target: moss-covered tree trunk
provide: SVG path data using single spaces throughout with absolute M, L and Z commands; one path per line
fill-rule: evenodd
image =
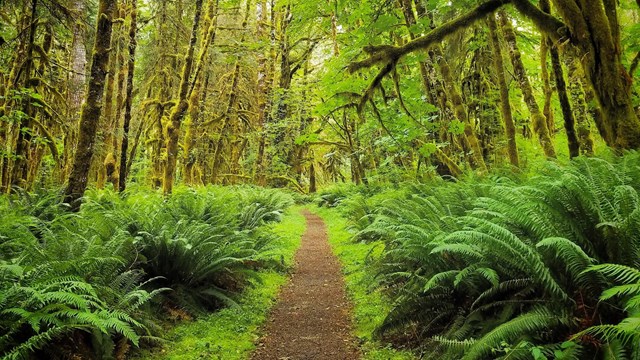
M 456 83 L 449 64 L 445 57 L 440 44 L 435 44 L 432 49 L 433 61 L 437 64 L 441 74 L 444 92 L 451 105 L 454 117 L 464 125 L 464 134 L 462 138 L 463 145 L 472 151 L 471 159 L 474 166 L 478 168 L 483 172 L 487 172 L 487 167 L 483 157 L 483 153 L 481 145 L 476 132 L 475 126 L 469 118 L 461 93 Z M 413 13 L 412 2 L 409 0 L 402 0 L 403 12 L 407 20 L 408 24 L 415 24 L 416 22 Z M 418 5 L 418 16 L 426 16 L 424 7 Z M 434 26 L 432 18 L 431 25 Z
M 532 87 L 527 76 L 521 57 L 522 56 L 517 44 L 516 35 L 510 20 L 504 11 L 500 11 L 498 15 L 504 38 L 508 46 L 511 60 L 516 78 L 522 91 L 524 101 L 530 113 L 534 132 L 537 134 L 539 142 L 546 156 L 552 158 L 556 157 L 554 146 L 550 135 L 546 119 L 541 111 L 539 106 L 534 96 Z
M 457 86 L 449 65 L 445 58 L 440 45 L 434 45 L 434 51 L 436 56 L 436 60 L 440 69 L 444 82 L 444 86 L 451 104 L 455 117 L 459 121 L 464 125 L 464 139 L 472 152 L 472 158 L 475 166 L 483 172 L 487 172 L 487 167 L 483 157 L 482 149 L 476 133 L 475 126 L 468 117 L 460 91 Z
M 226 145 L 229 145 L 227 136 L 229 132 L 237 123 L 239 119 L 237 106 L 239 95 L 239 83 L 241 74 L 240 61 L 240 57 L 238 57 L 235 62 L 228 102 L 223 116 L 219 134 L 216 143 L 215 150 L 213 157 L 212 182 L 216 182 L 217 178 L 220 174 L 223 161 L 223 151 Z M 251 5 L 251 1 L 247 0 L 242 25 L 243 34 L 239 40 L 242 45 L 246 40 L 246 31 L 250 14 Z M 229 161 L 230 169 L 233 162 L 230 157 Z
M 129 37 L 127 75 L 125 105 L 125 111 L 123 123 L 123 135 L 120 152 L 120 160 L 118 184 L 118 191 L 122 192 L 126 189 L 127 171 L 127 156 L 129 144 L 129 131 L 132 114 L 133 88 L 133 83 L 135 67 L 135 57 L 137 45 L 136 34 L 137 36 L 137 0 L 131 0 Z
M 4 116 L 10 114 L 16 101 L 11 99 L 10 92 L 19 81 L 20 72 L 23 65 L 23 60 L 26 56 L 28 45 L 28 41 L 25 40 L 25 36 L 19 36 L 18 42 L 9 73 L 6 76 L 6 80 L 3 85 L 0 100 L 0 116 Z M 2 163 L 1 171 L 2 175 L 0 183 L 1 193 L 5 193 L 11 189 L 11 166 L 13 162 L 12 156 L 15 139 L 15 131 L 16 125 L 9 122 L 2 121 L 2 134 L 0 138 L 2 147 L 1 151 L 7 154 L 1 157 Z M 27 14 L 28 6 L 26 1 L 23 5 L 23 15 L 16 25 L 16 30 L 19 34 L 23 29 L 28 28 L 30 16 Z
M 551 84 L 551 77 L 548 68 L 548 60 L 550 39 L 546 36 L 542 36 L 540 47 L 540 67 L 541 71 L 540 73 L 543 81 L 544 99 L 543 114 L 547 121 L 547 126 L 550 132 L 550 136 L 554 137 L 555 129 L 555 123 L 554 114 L 551 107 L 551 103 L 553 94 L 553 88 Z M 544 7 L 544 0 L 540 0 L 541 8 Z
M 102 189 L 107 181 L 113 182 L 113 178 L 116 168 L 116 161 L 111 146 L 114 136 L 115 128 L 114 111 L 117 106 L 116 100 L 116 88 L 117 78 L 119 73 L 118 69 L 123 66 L 120 62 L 122 49 L 121 48 L 120 29 L 122 26 L 122 22 L 115 22 L 112 31 L 112 35 L 111 48 L 109 52 L 109 63 L 104 98 L 101 126 L 98 130 L 98 133 L 104 140 L 96 150 L 95 165 L 93 168 L 97 168 L 96 188 Z M 118 7 L 116 14 L 119 16 L 120 10 Z M 114 189 L 116 184 L 114 182 Z
M 267 1 L 263 0 L 259 3 L 260 15 L 257 28 L 257 37 L 269 42 L 268 52 L 261 54 L 258 59 L 259 65 L 257 85 L 259 99 L 258 100 L 258 124 L 261 134 L 258 141 L 256 161 L 253 172 L 253 178 L 255 183 L 264 187 L 267 182 L 265 171 L 267 139 L 268 137 L 267 125 L 270 121 L 271 116 L 270 112 L 272 103 L 272 99 L 273 78 L 275 71 L 275 62 L 277 56 L 275 46 L 276 39 L 275 26 L 275 5 L 273 0 L 269 4 L 269 16 L 267 16 Z
M 569 56 L 565 56 L 565 61 L 569 76 L 568 83 L 570 93 L 573 106 L 573 111 L 576 121 L 576 129 L 580 147 L 581 154 L 587 156 L 592 156 L 594 144 L 591 134 L 590 124 L 588 117 L 588 105 L 586 102 L 586 95 L 581 85 L 583 76 L 576 59 Z M 596 105 L 592 104 L 592 106 L 597 107 Z
M 112 25 L 112 19 L 116 4 L 116 0 L 100 0 L 97 19 L 96 36 L 93 51 L 89 85 L 85 104 L 81 113 L 78 146 L 65 192 L 65 201 L 70 204 L 73 210 L 78 210 L 80 206 L 80 201 L 86 189 L 90 164 L 93 154 L 97 129 L 102 109 L 102 101 L 109 60 L 109 52 L 111 43 Z
M 15 160 L 13 166 L 11 176 L 11 185 L 18 187 L 27 187 L 26 183 L 28 170 L 29 153 L 32 137 L 32 120 L 36 114 L 35 108 L 32 104 L 32 99 L 28 96 L 24 96 L 21 101 L 22 103 L 22 112 L 25 114 L 24 119 L 19 119 L 16 126 L 18 132 L 15 147 L 14 156 Z M 38 0 L 32 0 L 30 3 L 30 24 L 28 30 L 28 39 L 25 63 L 20 71 L 22 74 L 24 87 L 34 90 L 30 84 L 34 66 L 34 55 L 36 46 L 35 41 L 35 37 L 38 26 L 38 16 L 37 12 L 38 6 Z
M 567 87 L 558 49 L 558 44 L 553 42 L 551 38 L 543 33 L 543 43 L 551 46 L 547 49 L 551 58 L 551 62 L 556 83 L 556 88 L 560 103 L 563 116 L 565 132 L 568 140 L 569 154 L 571 158 L 579 156 L 579 143 L 576 135 L 575 126 L 575 119 L 571 107 L 567 91 Z M 539 6 L 542 11 L 547 14 L 551 13 L 550 3 L 549 0 L 540 0 Z M 553 134 L 553 126 L 548 116 L 547 123 L 552 134 Z M 548 97 L 545 83 L 545 97 Z M 547 100 L 545 102 L 545 109 L 548 105 Z M 544 65 L 546 66 L 546 61 Z
M 631 77 L 622 64 L 620 36 L 620 29 L 617 12 L 617 4 L 615 0 L 579 0 L 575 1 L 553 0 L 557 10 L 570 30 L 572 41 L 578 51 L 587 80 L 594 91 L 595 97 L 602 111 L 602 122 L 599 127 L 602 136 L 609 145 L 618 149 L 640 149 L 640 120 L 635 112 L 631 94 Z
M 218 1 L 211 0 L 208 6 L 207 13 L 203 25 L 201 38 L 203 39 L 201 44 L 196 67 L 194 73 L 194 83 L 189 96 L 189 119 L 186 125 L 184 145 L 183 166 L 184 182 L 189 185 L 193 183 L 193 168 L 195 164 L 195 155 L 194 150 L 196 137 L 195 135 L 196 131 L 199 126 L 201 105 L 200 107 L 200 101 L 205 98 L 206 92 L 208 89 L 209 75 L 204 74 L 209 62 L 206 61 L 209 47 L 215 40 L 217 27 L 218 11 Z
M 507 142 L 507 150 L 511 165 L 519 168 L 519 159 L 516 140 L 516 130 L 513 118 L 511 106 L 509 99 L 509 90 L 506 80 L 504 68 L 502 47 L 499 40 L 497 25 L 495 15 L 491 14 L 488 18 L 487 22 L 490 30 L 490 38 L 493 51 L 493 58 L 496 76 L 500 93 L 500 109 L 504 125 Z
M 194 20 L 189 46 L 183 65 L 179 94 L 177 103 L 172 111 L 167 129 L 167 163 L 164 170 L 163 187 L 163 191 L 165 195 L 171 194 L 173 189 L 176 170 L 180 129 L 184 116 L 188 109 L 188 99 L 190 78 L 193 66 L 195 46 L 197 41 L 198 30 L 202 11 L 202 6 L 203 0 L 196 0 Z

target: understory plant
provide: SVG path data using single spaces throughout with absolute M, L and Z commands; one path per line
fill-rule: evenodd
M 279 220 L 281 213 L 293 202 L 289 195 L 279 191 L 245 187 L 228 188 L 208 187 L 194 190 L 185 188 L 176 189 L 174 195 L 165 199 L 157 192 L 134 188 L 121 195 L 108 191 L 91 191 L 79 213 L 70 213 L 57 192 L 46 192 L 36 195 L 24 193 L 1 199 L 0 248 L 0 359 L 88 357 L 99 359 L 122 358 L 132 346 L 160 341 L 158 321 L 181 315 L 187 317 L 204 313 L 232 303 L 234 294 L 241 290 L 247 278 L 256 270 L 268 265 L 266 253 L 272 249 L 273 236 L 261 227 L 265 223 Z
M 600 159 L 579 158 L 565 166 L 550 162 L 535 177 L 491 177 L 452 184 L 406 185 L 405 190 L 371 200 L 345 201 L 343 212 L 351 215 L 359 241 L 381 241 L 386 248 L 377 265 L 376 285 L 391 297 L 393 306 L 377 333 L 392 339 L 411 339 L 428 355 L 447 359 L 526 359 L 559 358 L 564 359 L 599 358 L 633 359 L 639 357 L 638 287 L 640 259 L 640 170 L 638 153 L 632 153 L 610 162 Z

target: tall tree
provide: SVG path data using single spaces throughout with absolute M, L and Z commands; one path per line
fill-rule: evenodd
M 100 0 L 98 10 L 95 40 L 93 48 L 89 84 L 85 103 L 81 113 L 78 145 L 65 192 L 65 201 L 71 205 L 72 210 L 78 210 L 80 206 L 80 201 L 83 196 L 87 186 L 89 169 L 94 150 L 96 134 L 102 108 L 102 102 L 109 60 L 109 54 L 113 23 L 113 15 L 117 4 L 117 0 Z
M 544 33 L 556 38 L 565 37 L 570 41 L 580 58 L 587 80 L 595 95 L 595 99 L 602 111 L 602 118 L 598 127 L 602 136 L 609 146 L 619 149 L 640 149 L 640 120 L 635 112 L 631 95 L 631 76 L 622 64 L 620 30 L 616 0 L 553 0 L 557 13 L 562 17 L 562 21 L 543 12 L 533 6 L 527 0 L 513 0 L 518 10 L 533 20 Z
M 550 134 L 547 121 L 536 100 L 533 93 L 533 89 L 531 85 L 524 66 L 521 53 L 517 44 L 516 35 L 510 20 L 505 11 L 500 11 L 498 15 L 504 38 L 507 44 L 516 79 L 521 88 L 524 101 L 528 108 L 531 116 L 531 120 L 534 131 L 537 133 L 539 142 L 546 156 L 552 158 L 556 157 L 555 150 Z
M 568 140 L 569 154 L 571 158 L 579 156 L 580 151 L 580 147 L 575 129 L 575 119 L 571 108 L 571 104 L 568 95 L 567 87 L 557 44 L 553 44 L 551 39 L 543 33 L 543 42 L 553 45 L 548 49 L 551 56 L 551 60 L 556 82 L 556 88 L 560 102 L 566 135 Z M 549 0 L 541 0 L 539 5 L 541 10 L 549 15 L 551 11 Z M 553 130 L 550 126 L 550 131 L 554 131 Z
M 189 107 L 188 98 L 190 86 L 190 80 L 194 59 L 194 55 L 202 10 L 203 0 L 196 0 L 195 7 L 194 21 L 188 50 L 184 60 L 177 103 L 174 107 L 170 116 L 169 123 L 167 129 L 167 163 L 164 172 L 163 187 L 163 191 L 165 195 L 171 194 L 173 189 L 176 170 L 178 151 L 178 143 L 182 121 Z
M 516 133 L 509 96 L 509 91 L 505 76 L 502 47 L 499 40 L 497 24 L 494 14 L 490 14 L 487 20 L 490 32 L 490 38 L 493 51 L 493 58 L 496 76 L 500 93 L 500 108 L 507 139 L 507 150 L 511 165 L 519 167 L 519 160 L 516 139 Z
M 70 169 L 76 147 L 77 135 L 77 126 L 80 116 L 82 105 L 85 99 L 85 89 L 87 58 L 85 39 L 86 33 L 85 16 L 87 9 L 86 0 L 73 0 L 71 9 L 74 13 L 75 21 L 73 27 L 73 37 L 69 59 L 69 68 L 67 94 L 68 103 L 67 114 L 68 121 L 67 130 L 64 135 L 64 148 L 62 168 L 60 170 L 60 178 L 63 182 Z
M 137 0 L 131 0 L 129 39 L 129 44 L 128 48 L 129 52 L 127 74 L 125 106 L 125 111 L 123 123 L 123 137 L 120 152 L 120 164 L 118 188 L 120 192 L 124 191 L 126 187 L 127 173 L 127 155 L 129 144 L 129 131 L 132 114 L 133 88 L 133 83 L 135 67 L 135 59 L 137 44 L 136 36 L 137 32 Z

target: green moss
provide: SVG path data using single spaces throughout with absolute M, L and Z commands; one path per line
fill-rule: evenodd
M 354 306 L 353 317 L 354 315 L 355 335 L 360 339 L 363 360 L 407 360 L 416 358 L 413 354 L 407 351 L 400 351 L 384 345 L 373 338 L 374 331 L 383 321 L 390 308 L 388 302 L 380 292 L 374 291 L 370 288 L 374 275 L 367 264 L 380 255 L 383 249 L 381 243 L 356 243 L 351 240 L 353 234 L 346 230 L 348 226 L 348 222 L 334 210 L 323 208 L 310 209 L 323 218 L 326 224 L 330 243 L 335 254 L 339 257 L 342 267 L 348 292 Z
M 143 352 L 138 359 L 169 359 L 173 360 L 214 359 L 232 360 L 237 359 L 247 359 L 255 347 L 256 340 L 260 337 L 260 330 L 268 315 L 269 310 L 275 303 L 280 287 L 288 280 L 285 273 L 270 270 L 260 272 L 247 288 L 239 297 L 237 307 L 226 308 L 192 322 L 185 322 L 170 330 L 164 337 L 169 341 L 160 349 L 156 349 L 151 352 Z M 282 222 L 271 225 L 271 231 L 279 236 L 279 240 L 275 242 L 273 255 L 288 269 L 292 266 L 294 254 L 300 244 L 301 237 L 305 228 L 305 221 L 298 207 L 290 208 Z

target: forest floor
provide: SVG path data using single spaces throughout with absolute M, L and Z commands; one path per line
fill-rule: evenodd
M 360 357 L 356 344 L 356 339 L 352 336 L 351 305 L 346 296 L 345 286 L 338 260 L 332 252 L 328 242 L 326 226 L 320 217 L 304 210 L 307 228 L 302 238 L 302 244 L 295 258 L 296 266 L 290 282 L 282 291 L 264 330 L 265 335 L 260 341 L 252 359 L 256 360 L 349 359 L 356 359 Z

